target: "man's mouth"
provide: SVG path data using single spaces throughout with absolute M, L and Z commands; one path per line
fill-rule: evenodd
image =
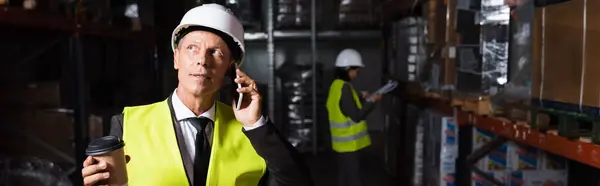
M 193 73 L 189 75 L 197 78 L 210 80 L 211 78 L 211 77 L 205 74 L 195 73 Z

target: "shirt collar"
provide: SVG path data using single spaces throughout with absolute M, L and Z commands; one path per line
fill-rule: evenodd
M 172 95 L 172 101 L 173 107 L 177 121 L 179 121 L 190 118 L 199 117 L 205 117 L 213 121 L 214 123 L 215 119 L 215 111 L 216 111 L 214 102 L 210 109 L 198 116 L 193 113 L 190 109 L 185 106 L 181 100 L 177 95 L 175 90 Z

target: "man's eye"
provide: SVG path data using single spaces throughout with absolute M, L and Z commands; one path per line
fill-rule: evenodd
M 212 53 L 210 54 L 217 55 L 222 53 L 218 50 L 211 50 L 210 52 Z
M 190 45 L 186 48 L 189 50 L 195 50 L 198 48 L 194 45 Z

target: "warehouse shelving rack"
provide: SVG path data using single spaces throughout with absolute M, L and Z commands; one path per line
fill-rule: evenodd
M 458 125 L 465 128 L 475 127 L 490 132 L 502 137 L 501 138 L 491 141 L 486 145 L 488 147 L 478 149 L 469 154 L 470 158 L 469 162 L 475 162 L 477 156 L 485 155 L 487 150 L 499 145 L 507 141 L 513 141 L 531 146 L 581 163 L 587 165 L 596 169 L 600 169 L 600 145 L 597 145 L 588 140 L 578 139 L 570 139 L 560 136 L 555 132 L 542 132 L 530 127 L 525 123 L 511 121 L 505 118 L 478 115 L 472 112 L 462 110 L 460 108 L 451 106 L 450 101 L 446 99 L 439 99 L 416 95 L 407 95 L 407 103 L 421 106 L 425 108 L 431 108 L 447 115 L 453 115 L 456 119 Z
M 21 28 L 48 31 L 57 31 L 58 33 L 68 35 L 69 50 L 68 53 L 70 64 L 72 66 L 74 77 L 68 83 L 74 83 L 75 94 L 72 107 L 65 112 L 73 114 L 74 120 L 74 139 L 75 159 L 71 161 L 75 167 L 68 170 L 74 184 L 83 183 L 80 173 L 75 170 L 81 170 L 83 162 L 85 158 L 85 148 L 87 147 L 89 139 L 89 127 L 88 118 L 90 114 L 90 105 L 85 101 L 88 94 L 85 87 L 87 86 L 85 70 L 86 63 L 83 57 L 83 50 L 82 37 L 91 36 L 108 39 L 113 39 L 122 42 L 135 42 L 142 43 L 147 46 L 155 46 L 155 36 L 154 29 L 150 27 L 144 27 L 143 31 L 135 32 L 108 24 L 79 21 L 79 17 L 71 18 L 63 16 L 15 7 L 0 7 L 0 25 L 5 25 L 16 26 Z M 36 58 L 52 47 L 48 47 L 27 57 L 29 59 Z M 42 140 L 39 144 L 60 156 L 65 156 L 50 146 L 44 144 Z M 34 138 L 33 136 L 25 134 L 27 137 Z M 31 140 L 40 141 L 37 138 Z
M 508 141 L 512 141 L 530 146 L 568 159 L 577 164 L 569 167 L 569 185 L 588 185 L 589 183 L 598 184 L 598 179 L 596 175 L 600 172 L 600 146 L 593 143 L 588 140 L 578 139 L 569 139 L 559 135 L 555 132 L 543 132 L 529 127 L 527 123 L 517 123 L 504 118 L 479 115 L 451 105 L 450 98 L 442 96 L 442 98 L 434 98 L 426 96 L 420 86 L 413 83 L 403 82 L 395 93 L 393 102 L 398 104 L 396 112 L 388 113 L 387 117 L 398 117 L 402 122 L 406 122 L 406 105 L 415 105 L 423 109 L 430 108 L 450 116 L 454 116 L 460 127 L 459 131 L 459 141 L 465 139 L 466 143 L 460 142 L 456 169 L 457 173 L 456 178 L 456 185 L 471 185 L 472 173 L 477 173 L 478 169 L 471 165 L 485 155 L 492 149 Z M 383 8 L 384 42 L 390 42 L 387 26 L 392 22 L 411 15 L 422 16 L 418 14 L 412 14 L 415 5 L 419 6 L 423 1 L 419 0 L 413 1 L 391 0 L 385 2 Z M 471 143 L 472 135 L 472 128 L 476 128 L 491 132 L 499 136 L 482 147 L 474 150 Z M 400 175 L 401 185 L 410 185 L 411 178 L 407 176 L 408 170 L 402 170 L 406 163 L 400 161 L 412 161 L 406 154 L 399 154 L 400 162 L 393 162 L 395 167 L 400 168 L 393 174 Z M 485 175 L 480 175 L 490 182 L 499 185 L 505 185 L 492 177 Z M 384 65 L 389 61 L 387 53 L 389 49 L 384 48 Z M 389 75 L 385 66 L 382 74 Z M 399 130 L 404 131 L 407 126 L 403 125 Z M 401 145 L 400 150 L 407 148 Z M 445 4 L 454 0 L 446 0 Z M 388 118 L 386 125 L 390 126 Z
M 379 41 L 382 37 L 381 31 L 376 28 L 359 30 L 320 30 L 317 25 L 317 0 L 311 0 L 311 10 L 310 29 L 290 30 L 279 30 L 275 28 L 275 16 L 276 4 L 275 0 L 266 0 L 267 14 L 265 31 L 253 32 L 247 32 L 244 37 L 246 41 L 255 42 L 265 42 L 266 44 L 268 59 L 268 71 L 269 75 L 268 90 L 268 107 L 270 116 L 277 116 L 274 121 L 282 121 L 282 117 L 277 115 L 277 110 L 276 97 L 277 83 L 275 74 L 276 66 L 275 49 L 276 41 L 288 41 L 295 40 L 300 41 L 310 39 L 312 74 L 317 74 L 317 68 L 319 55 L 318 50 L 318 41 L 334 41 L 357 40 L 366 40 L 370 39 Z M 318 83 L 316 78 L 312 78 L 312 113 L 313 119 L 312 134 L 312 147 L 311 151 L 315 155 L 320 151 L 319 146 L 322 142 L 319 138 L 319 118 L 317 98 L 317 85 Z
M 408 125 L 403 122 L 409 117 L 405 113 L 409 107 L 405 100 L 406 94 L 400 91 L 408 88 L 407 85 L 401 84 L 390 94 L 395 94 L 395 96 L 389 96 L 382 101 L 384 113 L 384 154 L 385 168 L 389 174 L 394 175 L 398 181 L 397 185 L 411 185 L 413 178 L 411 177 L 413 169 L 413 163 L 411 157 L 414 156 L 414 141 L 409 141 L 408 136 L 414 133 L 414 125 Z M 380 6 L 382 16 L 381 31 L 383 39 L 382 62 L 382 67 L 381 72 L 383 75 L 381 81 L 384 83 L 390 79 L 394 79 L 399 81 L 395 74 L 391 74 L 390 71 L 395 66 L 389 64 L 391 60 L 389 55 L 390 49 L 388 48 L 389 44 L 396 44 L 392 39 L 392 22 L 411 16 L 420 15 L 424 0 L 385 0 Z M 411 27 L 416 25 L 408 24 L 405 27 Z M 397 113 L 402 111 L 402 115 Z
M 75 19 L 68 19 L 67 17 L 40 12 L 27 10 L 20 8 L 8 7 L 0 8 L 0 23 L 29 27 L 34 29 L 55 30 L 70 33 L 74 35 L 87 35 L 126 40 L 132 40 L 140 42 L 152 42 L 155 40 L 147 38 L 155 37 L 152 29 L 145 28 L 143 32 L 133 32 L 123 28 L 119 28 L 108 24 L 93 23 L 79 22 Z

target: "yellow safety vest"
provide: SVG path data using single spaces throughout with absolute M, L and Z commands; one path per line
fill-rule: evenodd
M 357 123 L 353 121 L 350 117 L 344 115 L 339 107 L 343 86 L 346 82 L 337 78 L 333 82 L 330 88 L 326 105 L 328 112 L 330 126 L 332 145 L 333 150 L 337 152 L 353 152 L 362 149 L 371 145 L 370 137 L 368 133 L 367 124 L 364 120 Z M 356 103 L 359 109 L 363 107 L 358 96 L 351 84 L 348 84 L 351 88 L 354 100 Z
M 124 148 L 126 154 L 132 158 L 127 165 L 127 172 L 130 186 L 158 186 L 175 185 L 180 186 L 189 185 L 188 180 L 178 145 L 167 100 L 153 104 L 131 107 L 126 107 L 123 112 L 124 116 L 123 127 L 123 139 L 126 144 Z M 248 139 L 242 131 L 242 125 L 235 118 L 231 107 L 217 101 L 216 106 L 216 115 L 211 151 L 210 161 L 206 183 L 207 186 L 236 186 L 240 185 L 247 186 L 256 186 L 266 170 L 266 164 L 264 159 L 258 155 Z

